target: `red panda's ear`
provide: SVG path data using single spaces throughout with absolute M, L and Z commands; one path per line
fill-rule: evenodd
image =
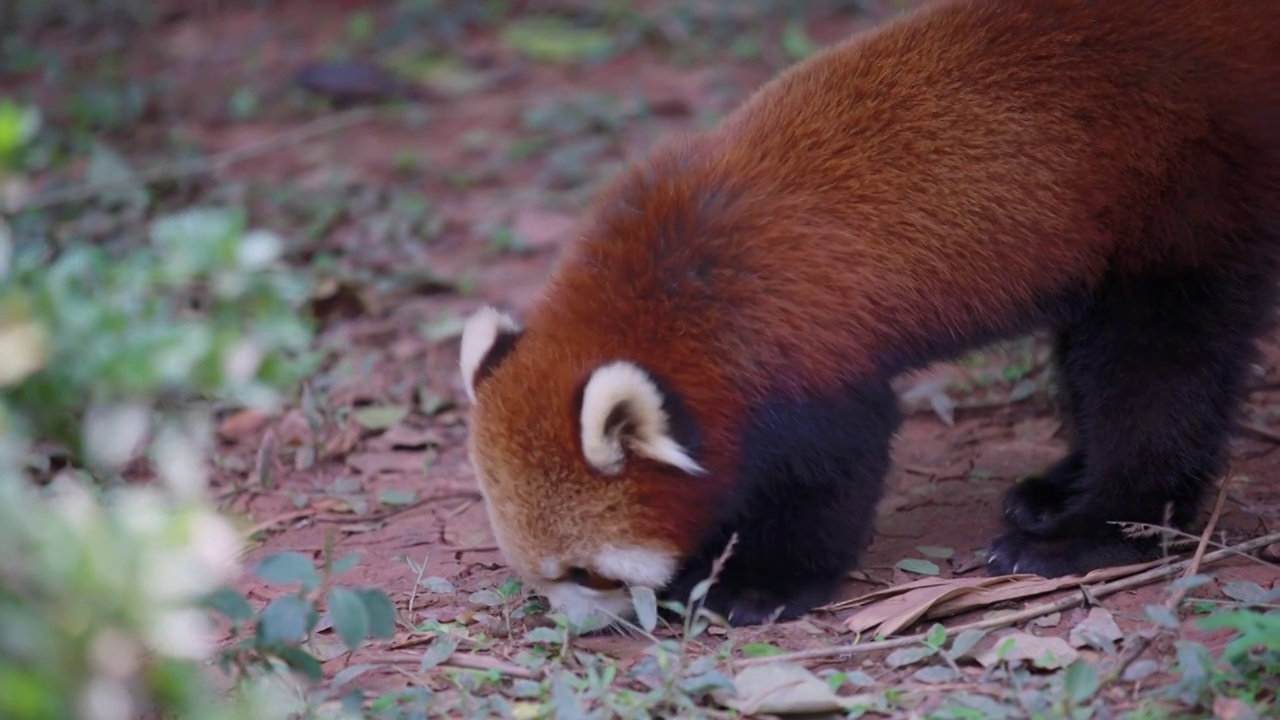
M 476 312 L 465 322 L 460 345 L 460 367 L 469 400 L 474 404 L 476 397 L 476 386 L 494 370 L 505 356 L 513 349 L 523 330 L 511 316 L 487 305 Z
M 663 395 L 657 383 L 641 368 L 630 362 L 616 361 L 598 367 L 589 378 L 583 391 L 580 425 L 583 452 L 588 462 L 604 474 L 616 474 L 621 471 L 628 451 L 680 469 L 690 474 L 702 474 L 704 470 L 672 435 Z

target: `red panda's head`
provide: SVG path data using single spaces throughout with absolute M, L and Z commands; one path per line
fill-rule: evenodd
M 461 341 L 460 368 L 471 405 L 469 451 L 499 548 L 512 568 L 559 610 L 581 619 L 590 616 L 607 622 L 630 614 L 630 585 L 660 589 L 670 582 L 696 546 L 714 505 L 712 484 L 703 463 L 694 458 L 700 440 L 679 395 L 661 378 L 631 358 L 587 356 L 551 333 L 526 330 L 507 314 L 485 307 L 467 321 Z

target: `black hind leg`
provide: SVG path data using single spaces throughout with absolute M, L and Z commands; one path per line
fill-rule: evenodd
M 1234 411 L 1244 388 L 1247 369 L 1255 354 L 1254 340 L 1267 327 L 1274 285 L 1265 272 L 1240 264 L 1235 271 L 1187 272 L 1109 281 L 1090 308 L 1071 329 L 1070 382 L 1078 396 L 1074 412 L 1083 472 L 1075 478 L 1062 474 L 1050 493 L 1039 493 L 1030 504 L 1026 490 L 1013 491 L 1008 502 L 1016 508 L 1036 507 L 1034 522 L 1024 523 L 1007 516 L 1009 529 L 992 543 L 987 563 L 992 574 L 1026 572 L 1052 577 L 1153 558 L 1159 553 L 1159 540 L 1128 538 L 1114 522 L 1164 524 L 1167 511 L 1172 525 L 1183 526 L 1193 518 L 1208 485 L 1225 470 L 1227 445 Z

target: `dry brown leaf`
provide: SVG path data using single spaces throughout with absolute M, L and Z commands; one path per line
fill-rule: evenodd
M 850 632 L 861 633 L 876 627 L 876 635 L 889 636 L 912 624 L 937 604 L 964 594 L 979 591 L 983 586 L 1010 582 L 1009 577 L 985 577 L 952 579 L 929 586 L 917 588 L 895 597 L 891 597 L 871 605 L 846 620 L 845 625 Z
M 341 427 L 327 438 L 324 445 L 324 449 L 326 457 L 339 458 L 344 457 L 354 450 L 359 443 L 362 431 L 359 425 L 349 416 Z
M 366 452 L 352 455 L 346 458 L 347 465 L 363 475 L 371 475 L 389 473 L 421 474 L 423 470 L 423 458 L 421 453 L 397 452 Z
M 866 608 L 846 620 L 845 625 L 849 631 L 863 633 L 874 629 L 876 635 L 889 637 L 921 619 L 934 620 L 992 606 L 997 604 L 1045 594 L 1065 588 L 1105 581 L 1134 574 L 1165 563 L 1165 559 L 1147 563 L 1096 570 L 1085 575 L 1050 579 L 1028 574 L 970 578 L 948 578 L 930 577 L 865 594 L 856 598 L 831 604 L 826 608 L 833 611 L 862 606 Z
M 987 650 L 976 655 L 975 659 L 986 668 L 1004 660 L 1014 665 L 1029 661 L 1033 666 L 1041 669 L 1052 670 L 1068 666 L 1079 657 L 1079 653 L 1064 640 L 1055 636 L 1042 637 L 1020 632 L 1015 632 L 1000 638 Z
M 225 439 L 232 440 L 239 440 L 257 434 L 272 420 L 270 414 L 254 409 L 244 409 L 230 415 L 219 424 L 218 434 Z
M 367 447 L 371 450 L 385 451 L 404 450 L 420 450 L 433 446 L 441 446 L 445 441 L 435 428 L 418 428 L 403 424 L 399 424 L 390 428 L 385 432 L 367 442 Z
M 1165 559 L 1147 563 L 1099 569 L 1082 576 L 1069 576 L 1051 579 L 1030 575 L 1007 576 L 1020 579 L 1016 582 L 986 589 L 939 604 L 925 617 L 932 619 L 951 616 L 1001 603 L 1014 601 L 1045 594 L 1066 588 L 1092 584 L 1129 576 L 1166 563 Z

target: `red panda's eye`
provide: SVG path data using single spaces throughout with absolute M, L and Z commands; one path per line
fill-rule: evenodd
M 599 575 L 584 568 L 578 567 L 571 567 L 561 579 L 569 582 L 589 588 L 601 591 L 615 590 L 624 587 L 624 583 L 608 578 Z

